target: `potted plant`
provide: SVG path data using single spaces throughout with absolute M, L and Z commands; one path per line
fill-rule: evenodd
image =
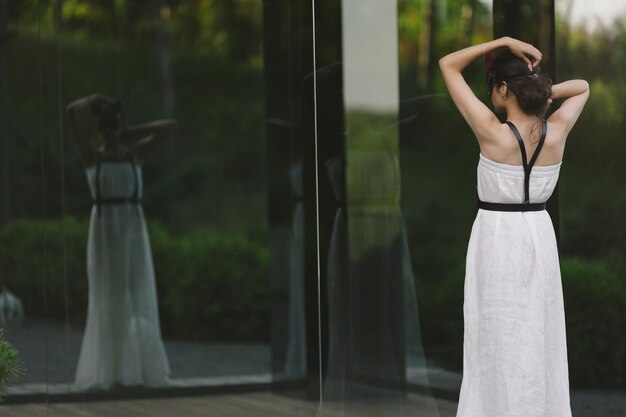
M 0 329 L 0 399 L 5 395 L 9 383 L 11 379 L 19 375 L 23 372 L 20 357 L 18 353 L 4 338 L 4 333 L 3 329 Z

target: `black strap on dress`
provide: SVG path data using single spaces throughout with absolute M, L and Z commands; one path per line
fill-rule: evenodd
M 518 130 L 512 122 L 506 121 L 514 133 L 518 142 L 522 156 L 524 171 L 524 202 L 520 204 L 510 203 L 497 203 L 481 201 L 477 195 L 477 208 L 495 211 L 534 211 L 545 210 L 546 203 L 530 203 L 529 198 L 529 186 L 530 174 L 533 166 L 544 143 L 547 131 L 547 123 L 545 119 L 542 122 L 542 134 L 538 145 L 531 158 L 530 163 L 527 163 L 527 157 L 524 143 Z
M 130 163 L 134 178 L 134 195 L 130 197 L 101 197 L 100 186 L 101 153 L 97 152 L 97 162 L 95 176 L 95 198 L 93 201 L 97 208 L 98 218 L 100 215 L 100 206 L 104 204 L 136 204 L 140 203 L 139 192 L 139 183 L 136 169 L 131 153 L 128 157 L 128 162 Z

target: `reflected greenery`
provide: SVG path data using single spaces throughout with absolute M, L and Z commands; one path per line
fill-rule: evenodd
M 626 286 L 622 277 L 616 272 L 612 263 L 608 261 L 567 258 L 562 261 L 563 285 L 568 337 L 568 353 L 570 365 L 570 381 L 574 386 L 615 387 L 623 386 L 626 376 L 623 372 L 626 358 L 626 317 L 623 313 L 626 308 Z
M 249 341 L 267 341 L 269 332 L 267 287 L 265 281 L 268 265 L 267 247 L 259 237 L 265 234 L 264 230 L 222 230 L 206 227 L 175 235 L 156 223 L 151 223 L 149 228 L 157 278 L 162 330 L 165 338 L 191 340 Z M 68 320 L 68 324 L 79 329 L 83 328 L 87 306 L 87 284 L 84 260 L 87 237 L 87 222 L 69 217 L 64 220 L 21 220 L 13 222 L 0 230 L 1 282 L 22 298 L 28 317 L 62 322 Z M 63 239 L 66 243 L 66 258 L 55 255 L 61 252 Z M 68 288 L 64 287 L 64 273 L 68 275 Z M 43 304 L 44 293 L 51 302 Z M 43 286 L 41 277 L 46 277 Z
M 179 130 L 173 143 L 163 144 L 145 169 L 147 187 L 144 204 L 150 224 L 164 337 L 171 338 L 265 341 L 269 337 L 264 166 L 260 1 L 143 2 L 91 0 L 64 0 L 60 16 L 55 16 L 53 3 L 30 0 L 12 1 L 8 17 L 17 35 L 6 43 L 7 127 L 8 148 L 12 162 L 9 189 L 12 215 L 3 219 L 0 240 L 0 280 L 22 297 L 30 315 L 67 321 L 73 326 L 82 326 L 87 306 L 85 271 L 86 218 L 91 204 L 78 156 L 59 119 L 59 90 L 66 102 L 95 90 L 118 94 L 127 106 L 129 120 L 143 120 L 162 116 L 163 81 L 154 64 L 161 47 L 171 51 L 172 80 Z M 491 37 L 489 9 L 480 1 L 453 0 L 439 2 L 399 0 L 398 15 L 402 101 L 410 104 L 398 127 L 410 133 L 400 136 L 400 165 L 402 172 L 402 205 L 415 275 L 425 349 L 443 367 L 459 370 L 462 363 L 462 289 L 465 253 L 474 212 L 476 140 L 447 97 L 435 67 L 437 58 L 450 51 Z M 626 386 L 626 341 L 623 336 L 626 289 L 626 222 L 622 221 L 626 199 L 625 143 L 621 139 L 626 126 L 626 18 L 592 33 L 557 21 L 558 80 L 583 77 L 591 83 L 590 101 L 569 138 L 560 181 L 561 211 L 561 259 L 572 381 L 577 386 Z M 360 147 L 388 137 L 380 134 L 398 121 L 355 114 L 348 115 L 350 129 L 359 129 Z M 484 67 L 479 62 L 467 70 L 474 91 L 483 92 Z M 43 310 L 43 290 L 53 302 Z M 42 183 L 42 153 L 45 157 L 45 179 Z M 59 192 L 63 180 L 66 192 L 62 197 Z M 45 214 L 42 209 L 42 196 L 46 197 Z M 61 221 L 62 206 L 68 215 Z

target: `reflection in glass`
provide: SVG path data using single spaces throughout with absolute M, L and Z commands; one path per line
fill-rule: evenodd
M 323 397 L 327 400 L 335 400 L 345 398 L 348 378 L 350 355 L 352 350 L 350 318 L 351 309 L 350 284 L 347 266 L 347 231 L 345 207 L 345 187 L 343 183 L 345 166 L 345 162 L 342 157 L 338 155 L 326 161 L 327 172 L 330 180 L 337 205 L 329 249 L 327 270 L 328 290 L 328 363 Z
M 24 313 L 23 304 L 21 300 L 5 286 L 0 294 L 0 327 L 20 326 L 24 318 Z
M 258 0 L 231 2 L 144 2 L 83 0 L 56 2 L 1 2 L 0 7 L 0 38 L 1 81 L 2 201 L 3 225 L 0 235 L 2 284 L 23 301 L 25 319 L 22 327 L 7 329 L 7 336 L 24 355 L 26 371 L 9 394 L 67 394 L 77 388 L 115 388 L 119 385 L 163 385 L 170 370 L 175 388 L 262 384 L 266 389 L 270 376 L 267 264 L 267 217 L 262 92 L 264 71 L 260 48 L 262 2 Z M 116 128 L 118 111 L 103 113 L 87 105 L 75 121 L 84 135 L 66 128 L 65 103 L 96 90 L 111 91 L 123 101 L 129 120 L 151 120 L 176 114 L 181 141 L 142 141 L 160 129 L 155 123 L 126 127 L 118 145 L 131 149 L 132 162 L 125 149 L 98 158 L 97 147 L 106 142 L 101 129 Z M 302 326 L 300 317 L 294 317 L 290 368 L 295 375 L 303 373 Z M 292 310 L 298 315 L 303 307 L 298 280 L 301 262 L 294 253 Z M 293 245 L 301 241 L 296 206 Z M 77 144 L 86 166 L 77 161 Z M 123 393 L 142 393 L 151 391 L 123 389 Z M 92 397 L 118 395 L 102 391 Z M 279 256 L 278 262 L 289 264 L 288 257 Z M 90 195 L 100 203 L 91 208 Z M 68 143 L 70 135 L 79 142 Z M 144 219 L 142 205 L 149 212 Z
M 87 247 L 87 275 L 89 286 L 89 300 L 86 326 L 77 366 L 75 383 L 78 389 L 110 389 L 114 384 L 158 386 L 167 385 L 170 372 L 169 365 L 161 338 L 154 270 L 149 239 L 141 203 L 143 180 L 141 166 L 147 147 L 169 133 L 174 124 L 172 120 L 156 121 L 142 125 L 126 126 L 121 101 L 101 95 L 93 95 L 71 103 L 68 108 L 75 139 L 79 146 L 94 204 L 91 214 Z
M 289 263 L 290 271 L 288 283 L 289 288 L 288 295 L 288 333 L 285 373 L 287 377 L 295 379 L 304 377 L 306 373 L 306 335 L 304 273 L 304 230 L 303 203 L 302 162 L 293 165 L 289 173 L 291 182 L 291 190 L 295 201 L 293 207 Z
M 328 259 L 328 362 L 324 384 L 323 408 L 333 415 L 378 416 L 391 406 L 399 416 L 438 415 L 429 387 L 417 308 L 415 285 L 402 213 L 400 209 L 400 173 L 397 129 L 398 107 L 397 2 L 343 0 L 342 4 L 343 62 L 342 66 L 344 102 L 346 110 L 346 157 L 332 157 L 326 163 L 337 204 Z M 407 394 L 410 374 L 412 383 L 421 385 L 423 395 Z

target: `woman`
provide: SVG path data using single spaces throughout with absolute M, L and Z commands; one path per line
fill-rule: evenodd
M 477 171 L 478 210 L 472 228 L 467 251 L 464 291 L 464 340 L 463 375 L 457 417 L 571 417 L 565 324 L 559 258 L 553 226 L 545 205 L 557 182 L 567 137 L 579 116 L 589 96 L 589 86 L 585 80 L 572 80 L 553 85 L 549 77 L 540 71 L 541 52 L 529 44 L 509 37 L 505 37 L 454 52 L 439 60 L 442 75 L 454 103 L 476 136 L 480 149 Z M 476 97 L 462 76 L 462 72 L 474 59 L 487 58 L 489 92 L 495 111 L 506 114 L 507 124 L 501 123 L 493 112 Z M 559 109 L 544 119 L 551 100 L 565 99 Z M 493 51 L 501 51 L 492 61 Z
M 160 120 L 138 125 L 128 126 L 125 122 L 123 109 L 120 102 L 110 97 L 96 94 L 72 102 L 67 109 L 76 140 L 86 169 L 86 173 L 94 204 L 91 214 L 87 252 L 87 270 L 89 286 L 89 301 L 86 327 L 77 367 L 75 383 L 78 389 L 108 389 L 116 385 L 144 385 L 153 387 L 166 386 L 169 382 L 170 368 L 161 337 L 153 266 L 150 245 L 140 200 L 143 190 L 141 163 L 144 155 L 154 142 L 168 135 L 175 125 L 175 120 Z

